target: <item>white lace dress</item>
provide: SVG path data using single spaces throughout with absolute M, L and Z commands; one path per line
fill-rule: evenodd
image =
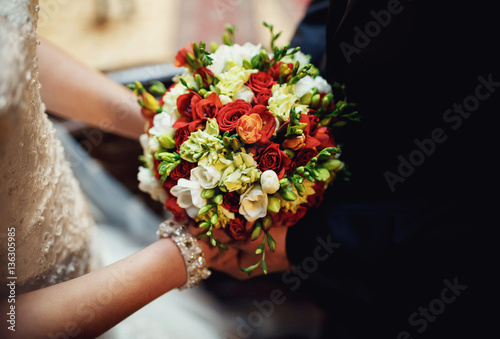
M 66 160 L 63 147 L 56 135 L 56 129 L 45 113 L 45 108 L 40 97 L 36 55 L 37 43 L 36 29 L 38 6 L 37 0 L 0 0 L 0 268 L 3 287 L 9 277 L 16 276 L 16 293 L 20 294 L 65 281 L 83 274 L 102 264 L 106 265 L 121 259 L 145 247 L 144 240 L 154 238 L 153 224 L 159 225 L 155 217 L 148 212 L 120 186 L 112 181 L 90 157 L 79 155 L 79 164 L 74 170 L 94 204 L 89 205 L 70 166 L 74 162 L 70 151 L 79 146 L 60 129 L 58 135 L 64 142 L 71 163 Z M 225 325 L 219 308 L 202 289 L 171 291 L 140 310 L 107 333 L 104 337 L 129 338 L 205 338 L 220 338 Z M 89 210 L 100 210 L 107 203 L 107 212 L 117 215 L 121 229 L 100 224 L 97 228 Z M 8 232 L 15 228 L 15 269 L 13 274 L 8 273 Z M 135 227 L 122 227 L 127 222 Z M 99 261 L 93 253 L 98 253 Z M 104 191 L 95 192 L 99 188 Z
M 17 277 L 18 293 L 29 291 L 64 281 L 83 274 L 91 269 L 91 240 L 95 228 L 84 197 L 64 155 L 63 148 L 55 135 L 55 129 L 44 112 L 44 106 L 40 98 L 36 54 L 36 22 L 38 5 L 28 0 L 0 0 L 0 206 L 1 225 L 0 256 L 3 278 L 6 271 L 7 249 L 7 228 L 15 228 L 16 258 L 15 272 Z

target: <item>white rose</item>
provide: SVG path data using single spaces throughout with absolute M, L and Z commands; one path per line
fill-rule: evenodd
M 167 134 L 174 135 L 176 130 L 173 125 L 177 119 L 175 116 L 162 112 L 163 113 L 156 114 L 153 120 L 153 127 L 149 130 L 150 134 L 155 136 L 163 134 Z
M 234 100 L 241 99 L 249 103 L 251 103 L 254 97 L 254 94 L 252 90 L 247 86 L 242 86 L 235 94 L 233 98 Z
M 294 93 L 300 98 L 306 93 L 314 88 L 317 88 L 319 92 L 331 93 L 332 89 L 326 80 L 320 76 L 313 77 L 309 76 L 305 76 L 305 77 L 298 81 L 295 86 Z
M 296 83 L 295 87 L 294 92 L 299 98 L 315 87 L 314 84 L 314 80 L 313 78 L 309 76 L 305 76 Z
M 149 194 L 155 200 L 159 201 L 163 203 L 167 200 L 167 194 L 158 180 L 154 176 L 151 169 L 140 166 L 137 176 L 139 183 L 138 187 L 142 191 Z
M 285 63 L 290 63 L 295 64 L 296 61 L 299 61 L 299 68 L 302 68 L 306 66 L 310 63 L 310 56 L 307 55 L 300 51 L 299 51 L 294 54 L 293 55 L 284 57 L 281 61 Z M 290 48 L 287 52 L 291 52 L 294 48 Z
M 221 175 L 217 169 L 213 166 L 203 166 L 199 165 L 191 170 L 190 175 L 191 173 L 190 179 L 197 182 L 205 189 L 211 189 L 215 187 L 220 183 Z
M 318 90 L 319 92 L 332 93 L 332 88 L 330 84 L 323 78 L 320 76 L 315 76 L 314 79 L 315 87 L 319 89 Z
M 240 198 L 240 204 L 239 213 L 244 216 L 247 221 L 253 222 L 262 217 L 266 216 L 267 212 L 268 198 L 266 193 L 264 193 L 260 185 L 256 184 L 250 189 L 245 192 Z
M 195 218 L 199 212 L 200 208 L 206 205 L 206 200 L 201 197 L 203 189 L 198 182 L 180 178 L 176 186 L 172 187 L 171 194 L 177 197 L 177 203 L 180 207 L 185 209 L 187 213 L 191 218 Z
M 219 46 L 215 52 L 211 54 L 213 61 L 212 65 L 209 65 L 208 68 L 210 70 L 216 75 L 226 71 L 227 62 L 230 61 L 237 65 L 242 65 L 244 59 L 250 61 L 255 55 L 259 54 L 262 47 L 260 44 L 256 45 L 247 42 L 242 46 L 238 44 L 235 44 L 231 46 L 223 45 Z
M 260 180 L 262 189 L 265 193 L 269 194 L 273 194 L 278 191 L 280 187 L 279 180 L 276 173 L 274 171 L 270 170 L 265 170 L 261 175 L 261 176 Z

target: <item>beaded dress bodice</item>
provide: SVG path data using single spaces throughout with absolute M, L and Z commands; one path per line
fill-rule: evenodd
M 38 7 L 38 1 L 24 0 L 0 0 L 0 205 L 0 259 L 2 274 L 7 271 L 7 230 L 15 227 L 15 270 L 19 292 L 30 291 L 70 279 L 88 271 L 91 262 L 90 247 L 94 226 L 84 197 L 64 155 L 63 147 L 55 135 L 55 129 L 45 113 L 40 96 L 40 85 L 38 79 L 36 50 L 37 46 L 36 27 Z

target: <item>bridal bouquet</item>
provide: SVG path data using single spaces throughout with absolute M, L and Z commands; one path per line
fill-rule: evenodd
M 140 189 L 151 194 L 152 198 L 161 201 L 178 221 L 193 219 L 204 232 L 200 238 L 208 238 L 211 244 L 223 251 L 228 248 L 212 235 L 214 228 L 222 228 L 236 241 L 256 241 L 263 236 L 255 254 L 263 256 L 255 265 L 241 269 L 249 274 L 259 266 L 266 274 L 265 245 L 273 252 L 277 245 L 268 231 L 272 227 L 291 226 L 304 216 L 307 210 L 320 204 L 325 190 L 343 167 L 333 133 L 333 127 L 343 125 L 348 120 L 356 120 L 357 113 L 346 100 L 343 86 L 339 84 L 329 85 L 299 48 L 279 47 L 274 44 L 280 33 L 274 35 L 272 25 L 263 24 L 271 31 L 271 50 L 249 43 L 239 45 L 234 43 L 234 27 L 227 26 L 222 45 L 218 46 L 212 43 L 208 51 L 205 42 L 189 44 L 177 53 L 175 65 L 186 69 L 183 74 L 174 78 L 174 84 L 167 89 L 161 82 L 155 82 L 146 90 L 140 82 L 128 85 L 137 94 L 147 125 L 147 133 L 140 138 L 144 154 L 138 176 Z M 339 91 L 339 100 L 334 95 L 334 90 Z

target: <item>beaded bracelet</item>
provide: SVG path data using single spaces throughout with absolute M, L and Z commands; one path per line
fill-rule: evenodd
M 191 287 L 198 286 L 202 279 L 206 279 L 210 276 L 211 272 L 206 266 L 206 264 L 202 250 L 196 238 L 191 235 L 183 226 L 171 220 L 167 220 L 159 225 L 159 229 L 157 232 L 159 238 L 171 238 L 175 243 L 179 249 L 184 260 L 186 268 L 187 280 L 185 284 L 179 287 L 179 290 L 183 290 Z

